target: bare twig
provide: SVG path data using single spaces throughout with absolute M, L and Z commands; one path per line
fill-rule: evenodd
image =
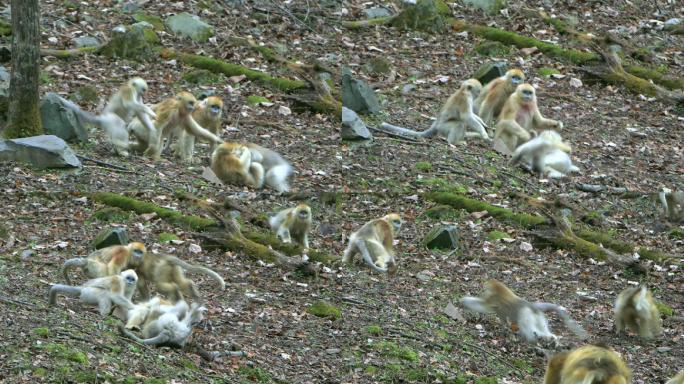
M 115 165 L 110 163 L 95 159 L 80 155 L 76 155 L 78 158 L 84 161 L 92 162 L 96 164 L 104 167 L 113 169 L 128 173 L 140 174 L 138 172 L 130 170 L 121 166 Z

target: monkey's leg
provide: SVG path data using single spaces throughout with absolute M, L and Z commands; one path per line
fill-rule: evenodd
M 356 240 L 352 241 L 350 241 L 350 242 L 347 248 L 346 248 L 341 260 L 343 264 L 344 263 L 349 263 L 352 259 L 356 252 Z
M 109 297 L 103 297 L 99 300 L 98 305 L 99 311 L 101 316 L 104 317 L 108 316 L 111 313 L 112 309 L 112 299 L 111 301 Z
M 58 293 L 60 293 L 71 296 L 77 296 L 81 294 L 82 288 L 83 287 L 65 285 L 59 284 L 55 284 L 51 286 L 49 293 L 49 305 L 56 305 L 56 297 Z
M 447 136 L 447 140 L 449 144 L 455 145 L 465 137 L 465 125 L 460 122 L 449 121 L 444 123 L 441 127 L 448 132 Z
M 289 229 L 284 226 L 281 226 L 277 232 L 277 236 L 280 237 L 282 242 L 285 243 L 290 243 L 292 242 L 291 235 Z
M 302 237 L 302 242 L 304 249 L 309 249 L 309 246 L 308 233 L 306 232 L 305 231 Z
M 479 116 L 470 113 L 470 118 L 465 123 L 474 131 L 480 135 L 483 139 L 490 140 L 490 138 L 486 130 L 486 125 Z
M 375 263 L 371 254 L 369 251 L 365 240 L 358 240 L 356 245 L 364 260 L 371 268 L 377 272 L 386 273 L 388 269 L 378 267 Z
M 565 308 L 561 306 L 552 303 L 540 302 L 534 302 L 533 306 L 543 312 L 552 311 L 556 313 L 562 320 L 567 328 L 577 335 L 579 338 L 584 339 L 588 338 L 588 334 L 581 325 L 573 320 L 567 312 Z

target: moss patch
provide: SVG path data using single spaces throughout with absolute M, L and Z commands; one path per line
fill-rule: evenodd
M 50 332 L 48 328 L 44 327 L 39 327 L 41 328 L 34 328 L 33 331 L 34 334 L 41 337 L 46 337 L 50 335 Z
M 432 169 L 432 165 L 430 162 L 426 162 L 422 161 L 424 162 L 417 162 L 415 166 L 416 169 L 420 171 L 428 171 Z
M 539 68 L 538 71 L 537 71 L 540 76 L 550 76 L 554 74 L 558 74 L 561 73 L 557 70 L 553 68 L 545 67 L 541 67 L 543 68 Z
M 188 82 L 193 84 L 208 85 L 216 83 L 220 80 L 220 75 L 214 73 L 208 70 L 204 69 L 197 69 L 186 73 L 182 75 L 182 79 Z
M 164 31 L 164 25 L 163 21 L 160 17 L 147 14 L 143 12 L 139 12 L 132 15 L 133 19 L 137 22 L 146 22 L 152 25 L 156 31 Z
M 172 233 L 164 232 L 163 232 L 158 235 L 158 238 L 161 243 L 166 243 L 170 242 L 174 240 L 179 240 L 179 237 Z
M 379 351 L 383 355 L 389 357 L 393 357 L 413 362 L 418 362 L 419 358 L 418 353 L 412 349 L 408 347 L 401 347 L 394 342 L 388 341 L 381 341 L 373 344 L 373 348 Z
M 510 47 L 500 42 L 496 41 L 486 41 L 479 44 L 474 47 L 475 52 L 481 55 L 486 56 L 504 56 L 508 55 L 511 51 Z
M 442 0 L 418 0 L 416 4 L 407 6 L 397 15 L 391 19 L 390 24 L 397 28 L 405 30 L 416 30 L 434 33 L 439 33 L 445 31 L 447 24 L 447 18 L 451 12 L 447 4 Z
M 322 300 L 319 300 L 311 305 L 307 308 L 307 312 L 315 316 L 320 317 L 327 318 L 335 320 L 341 317 L 341 310 L 338 308 Z
M 507 238 L 511 238 L 510 237 L 507 233 L 501 231 L 493 230 L 495 231 L 491 231 L 487 236 L 488 241 L 497 241 L 501 239 Z
M 370 325 L 365 328 L 366 333 L 376 336 L 382 333 L 382 329 L 380 326 L 376 325 Z
M 131 214 L 117 207 L 106 207 L 96 211 L 90 216 L 89 220 L 91 221 L 116 222 L 120 222 L 128 220 L 130 218 Z
M 673 308 L 664 303 L 660 301 L 656 300 L 655 304 L 658 309 L 660 313 L 667 317 L 671 317 L 674 313 Z
M 265 97 L 256 95 L 249 95 L 246 100 L 249 106 L 255 106 L 261 103 L 268 102 L 270 101 Z

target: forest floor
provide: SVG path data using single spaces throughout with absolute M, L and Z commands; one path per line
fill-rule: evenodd
M 98 89 L 98 101 L 81 105 L 95 111 L 120 83 L 133 76 L 143 76 L 151 86 L 146 102 L 155 103 L 177 91 L 213 89 L 225 100 L 223 139 L 250 141 L 277 150 L 295 166 L 292 190 L 310 193 L 315 223 L 311 247 L 341 256 L 348 235 L 368 220 L 396 211 L 406 220 L 397 238 L 398 273 L 390 277 L 373 273 L 363 266 L 330 265 L 314 278 L 255 261 L 242 253 L 215 251 L 191 252 L 202 238 L 153 215 L 126 212 L 102 221 L 93 215 L 107 206 L 89 199 L 89 192 L 116 192 L 186 213 L 208 216 L 207 212 L 174 194 L 179 189 L 218 203 L 230 197 L 257 214 L 269 214 L 298 203 L 276 193 L 212 184 L 200 176 L 208 160 L 208 145 L 199 145 L 200 164 L 188 167 L 167 156 L 159 163 L 140 156 L 116 158 L 101 132 L 94 130 L 90 143 L 72 146 L 77 153 L 127 168 L 123 171 L 85 162 L 79 171 L 35 170 L 22 164 L 0 163 L 0 186 L 4 203 L 0 222 L 7 231 L 0 240 L 0 382 L 133 382 L 432 383 L 539 383 L 544 374 L 546 357 L 535 347 L 517 342 L 496 318 L 465 313 L 452 317 L 443 310 L 465 294 L 478 294 L 487 278 L 501 279 L 523 298 L 562 304 L 591 334 L 589 342 L 606 344 L 617 350 L 632 369 L 637 383 L 663 383 L 684 366 L 684 278 L 681 271 L 684 243 L 651 195 L 663 187 L 684 188 L 684 120 L 671 105 L 599 83 L 572 87 L 570 78 L 582 78 L 578 68 L 562 64 L 543 55 L 511 49 L 494 58 L 474 52 L 483 39 L 448 31 L 437 36 L 380 26 L 358 31 L 345 30 L 338 21 L 364 19 L 362 10 L 380 1 L 294 2 L 266 1 L 201 10 L 203 5 L 231 2 L 147 2 L 142 9 L 153 16 L 185 11 L 200 15 L 217 29 L 216 43 L 196 44 L 162 33 L 163 45 L 187 52 L 206 54 L 285 78 L 292 75 L 248 48 L 231 45 L 227 37 L 251 37 L 284 50 L 283 56 L 309 64 L 319 58 L 336 70 L 349 65 L 358 77 L 377 84 L 384 111 L 370 120 L 424 128 L 451 92 L 483 64 L 498 58 L 523 68 L 529 82 L 537 86 L 541 114 L 564 122 L 563 137 L 573 145 L 572 158 L 582 173 L 560 181 L 541 181 L 522 169 L 507 167 L 507 160 L 481 139 L 450 147 L 445 140 L 414 143 L 378 134 L 371 145 L 341 144 L 337 117 L 305 112 L 281 115 L 278 106 L 295 107 L 284 94 L 250 81 L 220 77 L 210 84 L 196 85 L 180 79 L 193 68 L 163 59 L 142 63 L 86 55 L 65 60 L 44 57 L 42 93 L 50 91 L 70 96 L 87 85 Z M 194 333 L 193 340 L 208 350 L 242 349 L 248 356 L 204 361 L 191 351 L 146 347 L 119 336 L 115 318 L 104 319 L 72 298 L 60 298 L 57 307 L 47 307 L 46 294 L 51 283 L 63 283 L 57 272 L 65 259 L 86 255 L 98 231 L 115 226 L 125 227 L 131 239 L 144 242 L 152 251 L 172 254 L 216 270 L 228 284 L 222 292 L 204 275 L 192 274 L 209 309 L 207 319 Z M 446 186 L 471 198 L 523 212 L 542 214 L 525 196 L 551 202 L 558 196 L 615 238 L 669 254 L 673 261 L 662 265 L 647 262 L 641 272 L 582 257 L 575 251 L 538 247 L 530 231 L 477 212 L 443 208 L 438 218 L 428 212 L 437 205 L 424 194 Z M 521 16 L 516 3 L 545 8 L 549 13 L 577 16 L 585 33 L 633 26 L 632 43 L 655 49 L 655 63 L 673 76 L 684 76 L 683 38 L 639 25 L 683 15 L 672 4 L 656 17 L 656 2 L 571 2 L 576 5 L 552 10 L 542 2 L 510 2 L 509 17 L 491 16 L 454 4 L 454 16 L 547 40 L 571 44 L 540 21 Z M 43 46 L 69 48 L 70 37 L 84 32 L 107 35 L 116 25 L 131 23 L 131 15 L 120 12 L 116 1 L 41 2 Z M 614 333 L 612 305 L 619 291 L 642 280 L 672 312 L 664 317 L 664 334 L 651 341 Z M 454 224 L 459 230 L 458 252 L 429 251 L 420 245 L 424 235 L 439 224 Z M 318 299 L 342 309 L 339 319 L 319 318 L 306 311 Z M 577 184 L 596 184 L 625 188 L 636 193 L 628 199 L 619 194 L 582 192 Z M 566 348 L 583 344 L 552 315 L 552 326 Z M 370 74 L 365 64 L 379 58 L 387 59 L 396 76 Z M 265 96 L 273 105 L 249 105 L 248 96 Z M 325 191 L 343 191 L 334 202 L 319 197 Z M 542 76 L 551 67 L 563 78 Z M 636 137 L 626 128 L 633 128 L 646 135 Z M 181 241 L 165 242 L 172 233 Z

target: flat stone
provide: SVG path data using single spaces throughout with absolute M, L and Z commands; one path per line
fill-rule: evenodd
M 502 62 L 498 62 L 494 63 L 489 63 L 485 64 L 477 70 L 473 76 L 475 78 L 481 82 L 484 85 L 493 80 L 504 75 L 507 71 L 507 67 L 506 63 Z
M 197 42 L 205 42 L 214 35 L 214 28 L 210 25 L 200 19 L 198 16 L 184 12 L 170 17 L 165 22 L 166 26 L 175 34 L 180 36 L 187 37 Z
M 352 110 L 346 107 L 342 107 L 342 120 L 341 137 L 345 140 L 363 140 L 372 139 L 373 136 L 359 116 Z
M 41 135 L 24 138 L 4 140 L 0 140 L 0 161 L 17 161 L 26 163 L 38 168 L 49 168 L 80 167 L 81 163 L 73 151 L 63 139 L 53 135 Z
M 125 228 L 117 227 L 118 228 L 106 229 L 102 230 L 96 237 L 93 242 L 93 246 L 95 249 L 99 249 L 115 245 L 126 245 L 130 242 Z
M 430 249 L 446 249 L 453 250 L 458 248 L 458 230 L 456 226 L 452 225 L 445 225 L 433 228 L 428 234 L 423 241 L 425 246 Z
M 45 133 L 50 135 L 54 135 L 66 141 L 70 141 L 74 140 L 87 143 L 88 137 L 87 129 L 79 117 L 71 109 L 64 107 L 60 97 L 54 93 L 47 93 L 41 101 L 40 106 L 41 119 Z

